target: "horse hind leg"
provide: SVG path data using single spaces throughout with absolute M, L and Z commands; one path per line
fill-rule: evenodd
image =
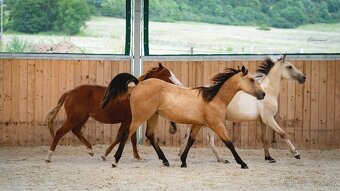
M 293 156 L 297 159 L 299 159 L 301 158 L 300 155 L 293 144 L 292 144 L 287 135 L 285 131 L 282 129 L 281 128 L 277 123 L 274 118 L 271 118 L 265 122 L 268 125 L 276 132 L 279 134 L 282 139 L 284 139 L 284 140 L 289 147 L 290 147 L 290 151 L 295 155 Z
M 271 163 L 276 163 L 275 159 L 270 156 L 269 149 L 269 145 L 268 141 L 267 132 L 268 129 L 267 125 L 263 124 L 261 124 L 261 138 L 263 145 L 263 147 L 265 155 L 265 160 L 270 162 Z
M 48 156 L 46 160 L 44 160 L 48 163 L 52 162 L 51 161 L 51 158 L 55 150 L 58 143 L 63 136 L 68 132 L 75 127 L 74 123 L 68 120 L 66 120 L 66 121 L 62 126 L 62 127 L 58 129 L 53 139 L 52 143 L 48 152 Z
M 179 151 L 178 156 L 181 156 L 186 147 L 189 137 L 191 130 L 191 126 L 189 126 L 186 131 L 185 138 L 184 136 L 183 142 L 181 146 Z
M 106 149 L 105 154 L 104 154 L 100 157 L 105 161 L 110 152 L 112 151 L 116 144 L 117 144 L 121 141 L 122 137 L 122 133 L 128 129 L 130 125 L 131 124 L 124 124 L 122 123 L 118 131 L 117 137 L 116 138 L 114 142 Z M 141 159 L 138 153 L 137 146 L 136 133 L 134 133 L 131 137 L 131 142 L 132 144 L 134 157 L 138 160 L 142 160 Z
M 210 129 L 208 129 L 207 139 L 209 143 L 209 146 L 212 150 L 217 159 L 218 162 L 229 163 L 229 161 L 228 160 L 224 160 L 220 155 L 220 154 L 217 149 L 214 142 L 215 138 L 214 137 L 214 132 Z
M 82 128 L 86 122 L 88 118 L 88 117 L 85 119 L 79 124 L 74 128 L 73 127 L 72 131 L 76 136 L 86 147 L 88 154 L 93 157 L 94 155 L 92 148 L 92 146 L 86 138 L 84 137 L 82 132 L 81 131 Z
M 191 129 L 190 134 L 186 135 L 188 136 L 188 141 L 184 150 L 182 154 L 181 155 L 181 163 L 182 161 L 181 167 L 183 168 L 187 167 L 187 165 L 186 161 L 188 153 L 191 147 L 194 143 L 198 133 L 201 128 L 201 126 L 193 125 Z
M 163 161 L 163 165 L 169 167 L 167 166 L 171 166 L 170 165 L 162 150 L 160 148 L 158 144 L 155 139 L 154 134 L 155 129 L 157 124 L 158 118 L 158 114 L 154 114 L 152 117 L 147 120 L 147 123 L 146 136 L 150 142 L 150 143 L 153 147 L 157 154 L 159 159 Z

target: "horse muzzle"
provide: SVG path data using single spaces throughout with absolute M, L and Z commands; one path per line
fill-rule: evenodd
M 297 79 L 299 83 L 299 84 L 303 84 L 305 82 L 306 78 L 304 75 L 302 76 Z
M 265 95 L 265 92 L 264 92 L 260 91 L 262 92 L 258 92 L 256 93 L 256 97 L 259 101 L 260 100 L 264 99 Z

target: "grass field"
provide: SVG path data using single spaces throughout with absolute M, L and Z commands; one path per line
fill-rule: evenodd
M 280 29 L 272 28 L 268 31 L 258 29 L 258 27 L 250 26 L 229 26 L 203 23 L 187 22 L 164 23 L 158 22 L 150 22 L 150 54 L 188 54 L 192 51 L 196 54 L 200 53 L 211 54 L 215 53 L 222 54 L 274 53 L 340 53 L 340 23 L 334 24 L 321 24 L 305 25 L 295 29 Z M 2 43 L 3 51 L 6 51 L 6 45 L 15 36 L 33 47 L 43 44 L 46 45 L 55 45 L 64 43 L 68 43 L 79 48 L 74 50 L 65 50 L 65 52 L 72 52 L 93 53 L 102 54 L 106 53 L 113 54 L 122 54 L 124 50 L 125 38 L 125 20 L 121 19 L 106 17 L 93 17 L 79 35 L 70 37 L 70 36 L 39 34 L 35 35 L 17 34 L 5 34 L 2 39 Z

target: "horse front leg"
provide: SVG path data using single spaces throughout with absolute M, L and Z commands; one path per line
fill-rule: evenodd
M 288 137 L 286 132 L 282 129 L 281 128 L 277 123 L 273 117 L 271 117 L 271 118 L 264 121 L 264 123 L 270 126 L 273 130 L 279 134 L 281 138 L 283 138 L 286 143 L 290 148 L 290 151 L 295 155 L 293 156 L 297 159 L 299 159 L 301 158 L 300 155 L 293 144 L 291 142 Z
M 158 121 L 158 114 L 154 114 L 152 117 L 147 120 L 147 123 L 146 136 L 148 139 L 150 143 L 153 147 L 157 154 L 159 159 L 163 161 L 163 165 L 169 167 L 170 165 L 162 150 L 160 148 L 158 144 L 155 139 L 154 134 L 155 129 Z
M 270 156 L 269 150 L 269 146 L 267 134 L 268 126 L 262 123 L 261 126 L 261 138 L 263 145 L 263 147 L 265 155 L 265 160 L 267 160 L 271 163 L 275 163 L 276 162 L 275 159 Z

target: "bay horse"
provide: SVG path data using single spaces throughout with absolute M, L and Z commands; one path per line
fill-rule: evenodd
M 103 101 L 119 98 L 121 94 L 126 94 L 127 82 L 133 82 L 137 85 L 131 90 L 130 102 L 132 118 L 131 125 L 122 135 L 120 144 L 115 155 L 115 160 L 112 166 L 115 167 L 120 159 L 126 142 L 128 137 L 134 134 L 140 124 L 147 120 L 146 136 L 155 150 L 159 158 L 163 161 L 163 165 L 169 166 L 169 163 L 155 139 L 154 134 L 158 119 L 158 114 L 171 121 L 184 124 L 193 124 L 188 143 L 184 151 L 181 156 L 182 163 L 181 167 L 186 167 L 186 161 L 187 155 L 202 125 L 207 126 L 213 130 L 222 140 L 230 150 L 238 164 L 243 168 L 249 168 L 242 160 L 236 151 L 233 144 L 229 138 L 225 126 L 225 116 L 227 106 L 238 90 L 242 90 L 254 96 L 258 99 L 263 99 L 265 94 L 261 87 L 256 83 L 254 79 L 243 66 L 241 70 L 227 68 L 225 72 L 217 74 L 213 79 L 214 85 L 209 87 L 186 88 L 167 83 L 157 79 L 150 79 L 139 82 L 135 77 L 130 74 L 118 75 L 113 79 L 108 87 L 109 90 Z M 115 85 L 111 88 L 111 84 L 117 84 L 117 81 L 121 82 L 119 87 Z M 102 107 L 107 106 L 104 103 Z
M 268 148 L 269 148 L 268 144 L 267 135 L 268 126 L 278 133 L 288 146 L 296 159 L 300 159 L 300 155 L 289 139 L 286 132 L 277 124 L 274 117 L 278 110 L 278 99 L 281 88 L 281 81 L 285 79 L 303 84 L 306 78 L 304 74 L 286 60 L 286 55 L 282 55 L 284 56 L 275 62 L 271 58 L 267 57 L 261 65 L 260 65 L 255 78 L 258 82 L 266 94 L 265 98 L 261 102 L 243 91 L 237 92 L 235 96 L 227 107 L 226 120 L 237 122 L 255 121 L 260 120 L 264 125 L 261 126 L 261 139 L 263 144 L 265 159 L 271 163 L 276 163 L 275 159 L 271 157 Z M 229 162 L 222 159 L 214 143 L 214 133 L 209 128 L 207 137 L 209 145 L 219 162 Z M 184 150 L 187 142 L 188 136 L 185 136 L 185 140 L 182 145 L 180 151 L 180 155 Z M 187 130 L 187 135 L 191 130 L 190 126 Z M 176 128 L 171 131 L 176 132 Z M 248 105 L 246 108 L 244 104 Z
M 90 117 L 99 122 L 109 124 L 122 123 L 117 134 L 121 134 L 124 129 L 128 127 L 131 120 L 131 115 L 129 97 L 128 95 L 119 101 L 105 103 L 109 106 L 105 108 L 99 108 L 100 104 L 104 96 L 107 87 L 96 85 L 81 85 L 73 89 L 62 94 L 56 106 L 49 111 L 47 115 L 48 128 L 53 139 L 48 155 L 46 162 L 51 162 L 51 157 L 59 141 L 67 132 L 72 131 L 76 136 L 86 147 L 89 154 L 93 156 L 92 146 L 86 138 L 82 135 L 81 129 Z M 159 63 L 158 67 L 155 67 L 146 72 L 144 75 L 140 76 L 138 80 L 143 80 L 151 78 L 157 78 L 166 82 L 175 84 L 182 85 L 177 79 L 172 72 Z M 67 115 L 65 123 L 57 130 L 54 136 L 53 122 L 57 115 L 63 104 Z M 131 138 L 134 156 L 136 159 L 140 159 L 137 149 L 135 133 Z M 107 154 L 101 157 L 105 160 Z M 120 140 L 116 140 L 116 145 Z M 108 149 L 108 153 L 112 150 Z M 172 125 L 176 125 L 173 122 Z

